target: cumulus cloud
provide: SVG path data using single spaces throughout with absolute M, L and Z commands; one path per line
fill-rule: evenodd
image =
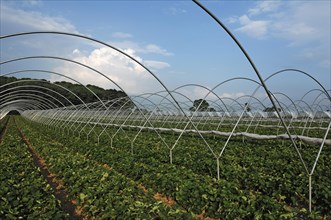
M 155 79 L 142 67 L 139 64 L 120 53 L 107 47 L 100 47 L 102 48 L 95 49 L 86 56 L 77 49 L 74 50 L 72 55 L 74 60 L 91 67 L 97 70 L 112 80 L 122 88 L 130 95 L 160 90 L 159 85 Z M 111 88 L 120 89 L 104 77 L 86 68 L 66 63 L 55 68 L 54 71 L 63 73 L 77 80 L 83 84 L 93 84 L 107 89 Z M 128 48 L 129 49 L 122 50 L 138 61 L 154 69 L 162 69 L 170 66 L 169 64 L 160 61 L 144 60 L 136 54 L 135 50 Z M 57 76 L 53 76 L 52 81 L 56 81 L 65 80 L 62 78 Z
M 270 21 L 264 20 L 256 20 L 254 21 L 250 19 L 247 15 L 244 15 L 238 18 L 239 21 L 242 26 L 241 27 L 236 29 L 236 30 L 246 34 L 253 37 L 260 38 L 261 38 L 267 35 L 268 27 L 270 23 Z

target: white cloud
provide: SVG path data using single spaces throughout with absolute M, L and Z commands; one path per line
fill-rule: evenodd
M 143 50 L 144 52 L 149 53 L 153 53 L 160 54 L 165 56 L 169 56 L 173 55 L 173 54 L 164 49 L 160 48 L 158 45 L 152 44 L 148 44 Z
M 100 47 L 102 48 L 95 49 L 86 56 L 77 49 L 74 50 L 72 59 L 76 61 L 91 67 L 99 71 L 104 74 L 115 82 L 129 94 L 139 94 L 147 92 L 153 92 L 161 90 L 158 82 L 143 68 L 137 63 L 118 52 L 107 47 Z M 67 63 L 54 68 L 54 71 L 63 73 L 77 80 L 83 84 L 93 84 L 105 88 L 111 88 L 118 89 L 110 81 L 94 72 L 85 68 Z M 164 62 L 149 60 L 145 61 L 137 55 L 135 50 L 129 48 L 124 50 L 124 52 L 130 55 L 138 61 L 156 69 L 160 69 L 168 67 L 170 65 Z M 57 76 L 53 76 L 52 81 L 66 80 Z
M 183 14 L 187 13 L 187 10 L 182 8 L 176 7 L 171 7 L 167 9 L 166 12 L 167 14 L 176 15 Z
M 74 49 L 72 53 L 74 55 L 80 55 L 81 53 L 79 49 Z
M 236 16 L 231 16 L 233 17 L 226 18 L 225 21 L 230 24 L 236 23 L 238 21 L 238 17 Z
M 330 2 L 326 1 L 318 1 L 314 2 L 304 1 L 287 2 L 273 1 L 263 1 L 256 3 L 255 7 L 247 10 L 245 15 L 228 17 L 227 22 L 232 24 L 236 23 L 240 25 L 236 30 L 256 38 L 261 38 L 261 36 L 265 36 L 273 38 L 282 38 L 290 41 L 289 45 L 296 45 L 308 43 L 317 40 L 321 42 L 330 41 Z M 253 18 L 259 14 L 259 19 Z
M 122 32 L 116 32 L 112 34 L 113 37 L 118 38 L 123 38 L 121 39 L 126 38 L 130 38 L 133 36 L 131 34 Z
M 73 25 L 67 20 L 63 18 L 59 17 L 53 17 L 45 15 L 39 12 L 31 11 L 26 11 L 19 9 L 12 8 L 5 5 L 1 5 L 1 18 L 2 30 L 8 29 L 12 32 L 33 31 L 60 31 L 67 32 L 78 33 L 74 25 Z
M 293 46 L 306 42 L 307 40 L 315 38 L 313 35 L 319 33 L 316 33 L 316 29 L 304 23 L 297 23 L 289 22 L 281 21 L 283 22 L 278 22 L 273 24 L 274 33 L 273 34 L 275 37 L 284 38 L 291 41 L 289 45 Z
M 155 69 L 163 69 L 171 66 L 169 65 L 171 64 L 169 64 L 165 62 L 159 61 L 149 60 L 145 60 L 144 63 L 148 68 Z
M 243 92 L 237 92 L 235 93 L 222 93 L 220 96 L 220 98 L 228 98 L 235 99 L 243 96 L 246 94 Z
M 150 54 L 157 54 L 165 56 L 170 56 L 174 55 L 174 54 L 161 47 L 160 46 L 155 44 L 151 44 L 143 45 L 136 42 L 125 40 L 123 41 L 118 41 L 110 42 L 110 45 L 113 45 L 119 48 L 130 48 L 137 52 L 141 53 Z
M 261 38 L 267 35 L 268 27 L 270 23 L 270 21 L 264 20 L 258 20 L 254 21 L 250 19 L 247 15 L 244 15 L 238 18 L 239 21 L 242 26 L 241 27 L 236 29 L 236 30 L 246 34 L 253 37 L 260 38 Z
M 26 5 L 31 6 L 38 6 L 42 4 L 42 1 L 40 0 L 25 0 L 22 2 Z
M 233 93 L 214 91 L 216 95 L 205 88 L 196 86 L 186 86 L 188 87 L 184 87 L 177 91 L 181 93 L 187 97 L 192 101 L 198 99 L 204 99 L 204 98 L 211 103 L 215 101 L 219 103 L 221 98 L 223 102 L 229 104 L 233 102 L 233 99 L 236 99 L 244 96 L 248 94 L 241 92 L 231 92 Z M 187 101 L 187 100 L 179 95 L 175 95 L 176 99 L 183 101 Z M 205 96 L 208 95 L 207 97 Z
M 275 11 L 280 7 L 281 3 L 281 1 L 259 1 L 261 2 L 257 2 L 255 7 L 248 10 L 248 14 L 251 16 L 256 15 L 263 13 L 271 12 Z
M 186 86 L 176 91 L 178 92 L 189 98 L 189 99 L 193 101 L 197 99 L 201 99 L 206 98 L 206 100 L 217 100 L 218 98 L 212 93 L 210 93 L 209 88 L 207 89 L 203 87 L 197 86 L 193 86 Z M 180 101 L 187 101 L 187 100 L 179 95 L 175 95 L 177 99 L 177 96 Z M 207 97 L 205 96 L 208 95 Z
M 279 39 L 287 41 L 288 46 L 298 48 L 298 57 L 304 59 L 315 60 L 316 63 L 321 63 L 320 66 L 327 67 L 329 62 L 322 61 L 326 57 L 330 59 L 330 33 L 331 21 L 330 17 L 331 1 L 260 1 L 256 3 L 255 7 L 248 9 L 246 13 L 240 16 L 232 16 L 225 20 L 232 25 L 238 24 L 240 26 L 235 29 L 235 31 L 243 33 L 253 38 L 260 39 L 269 39 L 267 40 Z
M 306 2 L 300 3 L 296 2 L 288 5 L 287 11 L 281 19 L 275 21 L 273 25 L 273 36 L 280 37 L 289 40 L 291 45 L 300 45 L 310 43 L 314 41 L 324 42 L 326 41 L 330 42 L 330 27 L 331 23 L 330 18 L 330 2 L 324 1 L 326 2 L 318 2 L 319 4 L 312 2 Z

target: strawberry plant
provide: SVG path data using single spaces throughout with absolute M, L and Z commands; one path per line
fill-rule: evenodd
M 0 198 L 0 219 L 49 219 L 51 218 L 66 219 L 70 217 L 61 210 L 59 201 L 54 197 L 52 188 L 50 186 L 43 177 L 39 169 L 35 165 L 31 156 L 26 147 L 22 142 L 18 132 L 11 119 L 8 125 L 8 129 L 3 142 L 0 148 Z
M 105 140 L 99 144 L 93 143 L 93 138 L 87 144 L 80 139 L 47 130 L 37 124 L 27 124 L 20 120 L 20 126 L 24 127 L 35 140 L 48 147 L 40 147 L 40 153 L 44 152 L 44 158 L 49 157 L 49 163 L 58 167 L 56 171 L 64 180 L 76 185 L 72 191 L 72 196 L 83 195 L 82 199 L 86 212 L 101 214 L 106 210 L 113 214 L 120 214 L 113 208 L 104 205 L 97 195 L 103 194 L 102 187 L 86 192 L 82 190 L 95 185 L 98 179 L 106 178 L 103 173 L 96 168 L 95 164 L 106 164 L 114 174 L 127 178 L 135 184 L 142 185 L 147 188 L 150 194 L 160 193 L 174 200 L 179 208 L 180 214 L 189 213 L 197 215 L 203 213 L 205 217 L 228 219 L 237 218 L 268 218 L 272 219 L 285 218 L 301 218 L 308 215 L 307 210 L 307 179 L 299 163 L 295 158 L 296 155 L 292 148 L 282 145 L 282 141 L 265 141 L 257 143 L 249 140 L 244 143 L 238 139 L 231 142 L 220 162 L 221 176 L 220 182 L 213 178 L 215 171 L 215 162 L 206 149 L 191 135 L 181 139 L 174 155 L 174 164 L 169 164 L 167 158 L 167 149 L 161 146 L 156 134 L 145 132 L 135 143 L 136 150 L 133 156 L 130 150 L 130 145 L 125 137 L 117 136 L 113 143 L 112 148 Z M 319 178 L 313 179 L 314 191 L 314 210 L 310 216 L 327 217 L 330 209 L 329 194 L 330 190 L 328 186 L 330 182 L 328 175 L 322 175 L 330 171 L 329 154 L 323 154 L 320 159 L 321 166 L 315 171 Z M 112 188 L 117 192 L 123 192 L 121 185 L 123 181 L 118 180 L 119 184 L 113 183 Z M 88 169 L 73 171 L 74 165 L 85 166 L 91 162 L 87 161 L 92 161 Z M 143 203 L 128 200 L 127 206 L 130 202 L 141 207 L 146 207 L 149 202 Z M 87 171 L 91 169 L 100 175 L 93 180 Z M 216 144 L 222 143 L 222 139 L 210 137 Z M 158 213 L 158 216 L 167 215 L 173 211 Z M 134 215 L 132 210 L 139 212 L 137 207 L 131 208 L 130 215 Z M 307 146 L 307 150 L 314 150 L 313 147 Z M 73 163 L 69 161 L 77 157 Z M 56 153 L 60 155 L 55 160 Z M 39 136 L 45 141 L 38 140 Z M 168 139 L 175 138 L 169 135 Z

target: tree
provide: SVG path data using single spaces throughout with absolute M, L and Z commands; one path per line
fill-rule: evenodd
M 251 109 L 248 103 L 245 103 L 246 111 L 249 112 L 251 111 Z
M 208 111 L 209 107 L 209 103 L 206 100 L 202 99 L 197 99 L 199 100 L 195 100 L 193 103 L 193 105 L 194 106 L 190 107 L 190 111 L 198 111 L 202 112 L 204 111 Z
M 276 111 L 274 106 L 270 107 L 267 107 L 262 111 L 267 112 L 275 112 Z M 277 108 L 279 112 L 281 112 L 281 108 Z
M 57 92 L 64 95 L 70 102 L 69 102 L 64 98 L 60 96 L 56 98 L 61 101 L 64 105 L 69 106 L 71 103 L 76 104 L 81 104 L 81 101 L 77 97 L 61 88 L 59 86 L 66 88 L 75 94 L 86 103 L 90 103 L 99 101 L 96 97 L 83 86 L 82 85 L 64 81 L 61 81 L 52 83 L 48 81 L 43 79 L 41 83 L 40 80 L 33 82 L 21 82 L 20 85 L 35 85 L 39 86 L 44 87 Z M 115 108 L 122 108 L 120 107 L 128 108 L 132 108 L 134 105 L 132 101 L 126 101 L 129 99 L 125 99 L 128 97 L 126 93 L 122 91 L 118 91 L 114 89 L 108 89 L 106 90 L 100 87 L 90 84 L 86 86 L 91 90 L 102 100 L 108 100 L 106 101 L 116 100 L 123 97 L 123 100 L 114 102 L 108 102 L 109 105 L 113 104 L 112 107 Z M 14 82 L 20 80 L 22 80 L 15 77 L 8 77 L 0 76 L 0 85 L 4 85 L 10 82 Z M 40 94 L 47 99 L 50 97 L 45 95 L 56 95 L 48 90 L 43 91 L 44 94 Z M 10 88 L 14 87 L 14 85 L 10 85 L 5 88 Z M 21 78 L 25 79 L 32 80 L 30 78 Z

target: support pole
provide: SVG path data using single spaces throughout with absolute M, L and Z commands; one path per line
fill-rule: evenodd
M 131 151 L 132 157 L 134 155 L 133 148 L 133 141 L 131 141 Z
M 311 182 L 312 176 L 313 175 L 309 174 L 309 212 L 313 211 L 312 210 L 312 183 Z
M 217 159 L 217 179 L 220 180 L 220 167 L 219 156 Z

